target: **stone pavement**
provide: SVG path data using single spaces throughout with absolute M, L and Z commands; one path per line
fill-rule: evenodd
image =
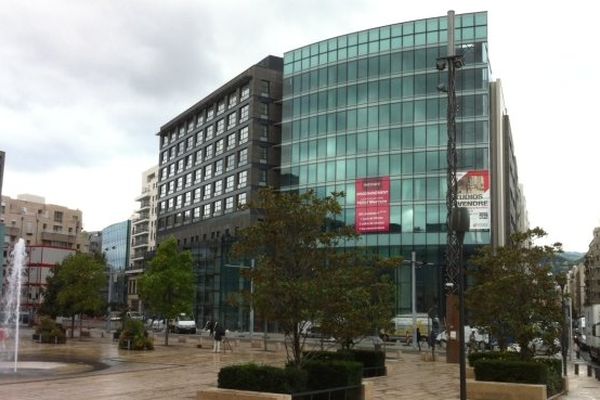
M 168 348 L 162 345 L 162 337 L 157 338 L 155 351 L 136 352 L 118 349 L 111 339 L 96 337 L 69 340 L 66 345 L 38 344 L 26 339 L 22 340 L 22 348 L 20 359 L 28 362 L 39 361 L 69 362 L 61 367 L 43 371 L 24 368 L 15 374 L 6 363 L 0 365 L 0 399 L 7 400 L 47 399 L 51 400 L 90 399 L 195 399 L 196 391 L 203 388 L 216 387 L 218 370 L 223 366 L 248 361 L 283 366 L 286 352 L 277 343 L 270 343 L 268 351 L 253 346 L 248 342 L 231 340 L 234 352 L 216 354 L 211 351 L 209 338 L 194 336 L 181 336 L 171 336 Z M 388 376 L 368 379 L 374 382 L 376 399 L 458 399 L 458 366 L 445 363 L 442 356 L 440 361 L 423 361 L 418 353 L 391 351 L 387 358 Z M 586 377 L 585 370 L 571 384 L 574 391 L 566 398 L 572 400 L 600 399 L 600 386 L 595 379 Z M 200 340 L 203 348 L 196 347 Z

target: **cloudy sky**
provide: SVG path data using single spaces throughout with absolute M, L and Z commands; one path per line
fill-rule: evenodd
M 0 0 L 0 149 L 6 152 L 3 194 L 13 197 L 24 192 L 44 196 L 47 202 L 83 210 L 85 230 L 98 230 L 129 217 L 137 205 L 133 199 L 141 192 L 141 172 L 158 162 L 158 141 L 155 135 L 160 126 L 225 82 L 269 54 L 277 55 L 319 40 L 372 27 L 445 14 L 450 6 L 458 13 L 488 10 L 489 48 L 494 78 L 503 80 L 505 98 L 512 125 L 521 182 L 525 188 L 531 225 L 546 228 L 550 240 L 563 242 L 566 250 L 587 251 L 594 226 L 600 226 L 600 184 L 595 179 L 600 148 L 598 115 L 600 91 L 598 37 L 598 5 L 591 1 L 547 2 L 468 1 L 284 0 L 221 1 L 193 0 L 148 1 L 120 0 L 84 0 L 20 1 Z

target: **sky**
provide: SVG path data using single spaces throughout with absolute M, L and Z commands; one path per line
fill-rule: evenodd
M 356 31 L 416 19 L 445 15 L 450 7 L 458 13 L 488 11 L 489 54 L 494 78 L 502 80 L 506 106 L 510 117 L 520 180 L 523 184 L 531 226 L 540 226 L 549 233 L 547 243 L 562 242 L 565 250 L 585 252 L 600 221 L 600 184 L 593 179 L 600 147 L 597 116 L 600 90 L 598 15 L 600 3 L 585 0 L 532 2 L 484 1 L 270 0 L 235 1 L 179 0 L 51 0 L 0 0 L 0 150 L 7 152 L 2 194 L 13 197 L 23 193 L 45 196 L 46 202 L 82 210 L 84 230 L 98 230 L 129 218 L 138 206 L 134 198 L 141 193 L 143 171 L 158 163 L 158 140 L 156 134 L 162 125 L 268 54 L 282 56 L 284 52 L 324 39 Z

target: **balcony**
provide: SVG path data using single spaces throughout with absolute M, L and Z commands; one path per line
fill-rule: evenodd
M 44 231 L 41 236 L 42 240 L 42 241 L 59 242 L 63 242 L 71 244 L 74 244 L 76 240 L 76 236 L 72 234 L 68 234 L 56 232 L 48 232 Z

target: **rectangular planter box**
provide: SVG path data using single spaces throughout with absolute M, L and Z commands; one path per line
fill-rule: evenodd
M 261 392 L 235 390 L 230 389 L 211 388 L 203 390 L 197 392 L 196 400 L 237 400 L 235 399 L 244 400 L 291 400 L 293 395 L 287 394 L 281 394 Z M 363 389 L 361 398 L 364 400 L 374 400 L 374 393 L 373 382 L 363 382 L 362 385 Z
M 467 379 L 467 396 L 469 400 L 547 400 L 546 386 L 537 384 L 527 384 L 500 382 L 484 381 L 479 381 Z

